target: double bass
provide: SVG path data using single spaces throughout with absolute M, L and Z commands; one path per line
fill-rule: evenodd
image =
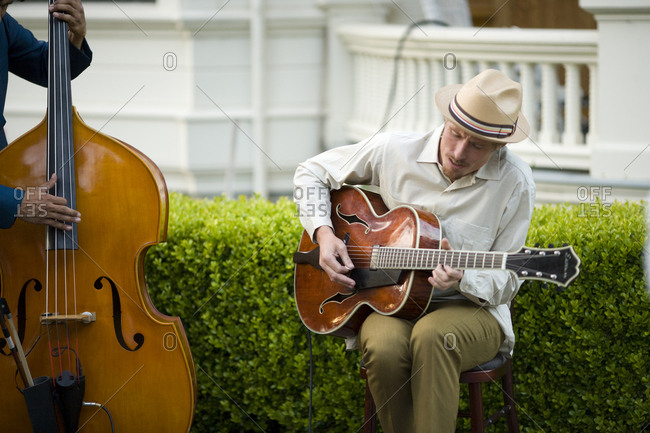
M 31 432 L 188 432 L 191 425 L 197 397 L 196 375 L 188 342 L 180 319 L 162 314 L 153 306 L 146 288 L 144 267 L 146 250 L 167 238 L 168 194 L 163 176 L 154 163 L 139 151 L 125 143 L 91 129 L 82 120 L 71 101 L 67 24 L 49 15 L 49 75 L 47 115 L 42 122 L 0 152 L 0 184 L 30 191 L 27 187 L 43 184 L 54 172 L 58 176 L 52 194 L 65 197 L 69 206 L 80 211 L 84 220 L 68 231 L 26 223 L 18 218 L 11 229 L 0 230 L 0 297 L 6 300 L 30 379 L 10 353 L 11 339 L 0 337 L 0 429 L 14 433 Z

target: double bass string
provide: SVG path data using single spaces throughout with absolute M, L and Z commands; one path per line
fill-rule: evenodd
M 69 156 L 73 154 L 72 149 L 71 112 L 69 69 L 67 35 L 67 24 L 50 15 L 49 20 L 50 32 L 49 67 L 48 106 L 48 122 L 52 122 L 48 128 L 48 154 L 52 153 L 52 158 L 48 157 L 48 177 L 57 172 L 58 177 L 53 194 L 67 198 L 69 207 L 75 207 L 73 186 L 74 182 L 73 166 Z M 67 355 L 68 371 L 79 373 L 79 359 L 77 354 L 73 371 L 71 355 L 70 327 L 68 323 L 70 301 L 69 296 L 70 289 L 68 284 L 71 280 L 75 316 L 77 311 L 76 299 L 75 256 L 74 246 L 76 225 L 72 224 L 72 236 L 67 232 L 52 228 L 47 229 L 55 232 L 48 238 L 53 240 L 54 293 L 54 323 L 56 338 L 56 348 L 52 350 L 52 341 L 50 331 L 50 321 L 46 321 L 48 332 L 48 341 L 50 349 L 50 358 L 53 378 L 55 377 L 53 357 L 55 353 L 59 360 L 59 371 L 63 375 L 62 342 L 64 338 Z M 47 257 L 46 312 L 49 307 L 49 269 L 50 253 Z M 63 303 L 63 311 L 65 331 L 62 338 L 59 323 L 61 299 Z M 68 273 L 68 249 L 70 249 L 72 271 Z M 77 340 L 75 353 L 78 354 L 78 338 Z M 69 235 L 72 242 L 66 242 Z M 59 251 L 63 256 L 59 261 Z
M 71 96 L 70 64 L 69 60 L 69 47 L 67 35 L 68 31 L 66 23 L 53 18 L 57 34 L 56 41 L 59 45 L 57 51 L 61 68 L 57 68 L 57 73 L 59 73 L 61 94 L 59 95 L 61 120 L 60 126 L 63 138 L 62 142 L 65 149 L 63 152 L 60 170 L 64 178 L 62 184 L 65 190 L 64 195 L 69 198 L 70 207 L 76 207 L 74 196 L 74 178 L 72 157 L 74 153 L 73 146 L 71 110 L 72 105 Z M 67 232 L 63 235 L 71 237 L 70 248 L 72 270 L 70 274 L 66 273 L 65 290 L 65 298 L 66 317 L 69 313 L 68 288 L 68 277 L 71 278 L 74 308 L 73 313 L 76 317 L 77 311 L 76 280 L 75 265 L 75 237 L 76 225 L 72 224 L 71 236 Z M 72 368 L 71 356 L 70 331 L 66 321 L 66 332 L 68 363 L 68 371 L 75 372 L 78 380 L 80 376 L 78 355 L 76 356 L 75 369 Z M 74 325 L 75 345 L 78 353 L 77 323 L 75 320 Z M 67 252 L 63 255 L 66 262 L 64 267 L 67 271 Z M 67 249 L 68 242 L 64 246 L 64 253 Z
M 66 23 L 53 19 L 58 35 L 56 42 L 60 44 L 57 50 L 59 57 L 59 65 L 64 67 L 62 71 L 57 68 L 57 72 L 60 78 L 60 84 L 59 88 L 63 90 L 60 96 L 61 129 L 63 147 L 67 147 L 67 152 L 62 151 L 62 162 L 63 166 L 58 170 L 62 172 L 63 180 L 64 196 L 71 198 L 72 194 L 71 164 L 66 155 L 72 155 L 72 151 L 69 147 L 72 142 L 71 137 L 65 137 L 66 130 L 69 136 L 72 132 L 70 128 L 64 128 L 63 125 L 70 126 L 69 110 L 66 109 L 72 105 L 69 99 L 71 93 L 67 86 L 71 85 L 66 78 L 69 74 L 69 62 L 63 61 L 68 57 L 67 31 L 67 27 Z M 76 290 L 74 266 L 74 244 L 71 249 L 72 267 L 71 275 L 73 288 L 74 314 L 76 314 Z M 70 335 L 68 322 L 66 322 L 66 342 L 68 358 L 68 371 L 73 372 L 71 363 L 70 348 Z M 69 313 L 68 308 L 69 304 L 68 299 L 68 274 L 66 271 L 64 292 L 65 294 L 65 313 L 67 317 Z M 67 271 L 67 242 L 64 245 L 64 267 Z M 72 202 L 69 206 L 73 206 Z

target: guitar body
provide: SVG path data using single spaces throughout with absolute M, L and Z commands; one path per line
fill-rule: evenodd
M 389 211 L 378 194 L 363 191 L 354 187 L 344 187 L 331 193 L 332 209 L 332 221 L 335 233 L 340 239 L 347 240 L 348 248 L 355 267 L 352 277 L 365 288 L 353 292 L 330 280 L 328 275 L 318 267 L 318 247 L 311 240 L 307 232 L 303 233 L 296 258 L 295 279 L 295 296 L 298 313 L 305 326 L 315 333 L 347 337 L 355 336 L 364 320 L 372 311 L 406 319 L 415 319 L 425 312 L 432 294 L 432 288 L 427 279 L 431 273 L 423 270 L 371 270 L 368 265 L 368 258 L 353 254 L 352 251 L 367 251 L 375 245 L 399 247 L 438 249 L 441 236 L 439 221 L 435 215 L 406 206 L 401 206 Z

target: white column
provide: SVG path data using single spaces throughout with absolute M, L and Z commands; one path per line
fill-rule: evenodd
M 337 147 L 348 143 L 346 136 L 346 129 L 347 121 L 351 118 L 353 101 L 352 76 L 352 60 L 351 55 L 342 42 L 337 33 L 341 25 L 357 22 L 361 23 L 384 22 L 388 12 L 388 7 L 392 2 L 385 0 L 318 0 L 317 4 L 327 14 L 327 41 L 326 102 L 326 117 L 324 129 L 324 141 L 327 148 Z
M 265 74 L 266 67 L 265 44 L 266 25 L 265 18 L 265 0 L 251 0 L 251 27 L 251 86 L 253 139 L 260 150 L 253 153 L 253 191 L 264 197 L 268 196 L 266 140 L 266 97 Z
M 650 51 L 647 46 L 650 39 L 650 3 L 646 0 L 580 0 L 580 6 L 594 15 L 598 25 L 598 74 L 597 91 L 598 99 L 597 110 L 598 137 L 593 146 L 591 165 L 591 174 L 595 177 L 650 180 L 650 137 L 647 126 L 648 122 L 647 117 L 650 112 L 650 82 L 647 78 L 647 72 L 650 67 Z

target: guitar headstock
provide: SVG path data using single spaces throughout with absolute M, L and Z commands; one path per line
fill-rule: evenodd
M 571 246 L 565 246 L 560 248 L 546 248 L 524 247 L 516 253 L 508 254 L 506 261 L 506 268 L 516 274 L 519 279 L 531 279 L 540 280 L 566 287 L 579 275 L 581 261 Z

